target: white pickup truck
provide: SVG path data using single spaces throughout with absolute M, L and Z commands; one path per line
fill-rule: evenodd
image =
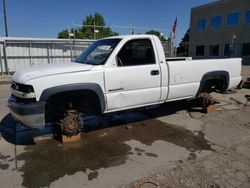
M 66 135 L 71 135 L 76 134 L 83 125 L 83 121 L 79 113 L 98 115 L 135 108 L 148 106 L 176 100 L 191 98 L 199 95 L 203 92 L 211 92 L 215 90 L 219 90 L 223 91 L 236 86 L 241 80 L 241 58 L 224 59 L 202 60 L 166 61 L 163 48 L 158 37 L 151 35 L 128 35 L 126 36 L 118 36 L 102 39 L 95 42 L 88 48 L 73 62 L 57 64 L 51 64 L 39 66 L 33 66 L 24 70 L 18 71 L 14 74 L 11 89 L 11 96 L 9 99 L 8 104 L 11 114 L 16 120 L 29 127 L 42 129 L 46 122 L 60 122 L 62 130 Z

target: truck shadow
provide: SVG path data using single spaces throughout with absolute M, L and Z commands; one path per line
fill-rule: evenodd
M 182 110 L 189 110 L 194 108 L 200 107 L 199 103 L 184 100 L 182 101 L 167 103 L 151 109 L 139 109 L 116 114 L 112 116 L 92 117 L 84 117 L 85 121 L 85 127 L 80 136 L 80 141 L 64 144 L 52 139 L 39 140 L 35 139 L 35 146 L 33 140 L 35 136 L 50 134 L 54 132 L 52 124 L 47 124 L 43 131 L 22 127 L 13 120 L 10 114 L 4 117 L 0 126 L 2 136 L 10 143 L 17 144 L 27 145 L 22 152 L 15 156 L 16 164 L 18 171 L 22 173 L 23 182 L 22 186 L 30 188 L 39 187 L 49 187 L 51 183 L 66 175 L 70 176 L 80 172 L 84 173 L 86 179 L 81 180 L 86 184 L 99 176 L 99 169 L 106 169 L 112 167 L 116 167 L 126 163 L 132 157 L 142 160 L 146 157 L 149 161 L 153 162 L 159 157 L 163 158 L 168 161 L 172 161 L 192 160 L 196 158 L 196 153 L 202 150 L 213 151 L 211 144 L 204 136 L 203 132 L 199 131 L 195 133 L 187 129 L 163 122 L 154 118 L 170 115 Z M 177 155 L 168 155 L 164 156 L 160 153 L 148 151 L 146 149 L 133 146 L 125 142 L 133 141 L 137 141 L 143 145 L 152 146 L 152 144 L 159 140 L 171 143 L 186 150 L 188 156 L 184 157 L 177 157 Z M 25 161 L 23 166 L 18 167 L 17 161 Z M 165 146 L 170 148 L 169 152 L 173 152 L 171 145 L 167 144 Z
M 18 145 L 29 145 L 34 144 L 33 138 L 39 136 L 48 134 L 53 132 L 53 126 L 50 124 L 46 125 L 44 129 L 42 130 L 28 128 L 21 125 L 13 119 L 10 113 L 4 117 L 0 123 L 0 136 L 2 136 L 7 142 Z
M 149 119 L 156 118 L 168 115 L 174 114 L 179 111 L 183 110 L 194 111 L 198 111 L 203 112 L 202 101 L 198 100 L 191 100 L 193 101 L 186 100 L 177 101 L 173 102 L 165 103 L 156 107 L 153 107 L 149 109 L 139 109 L 128 111 L 126 111 L 110 115 L 95 117 L 97 116 L 91 116 L 83 117 L 85 124 L 84 128 L 81 132 L 89 132 L 101 129 L 117 126 L 123 125 L 127 125 L 130 123 L 147 120 Z M 30 145 L 34 144 L 34 138 L 40 136 L 50 134 L 54 134 L 54 139 L 60 140 L 60 130 L 55 128 L 52 124 L 47 124 L 43 130 L 33 129 L 23 126 L 18 123 L 12 118 L 11 114 L 7 114 L 0 123 L 0 134 L 7 142 L 18 145 Z

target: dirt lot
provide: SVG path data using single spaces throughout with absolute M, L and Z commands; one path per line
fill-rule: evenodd
M 27 129 L 16 124 L 8 113 L 6 102 L 9 95 L 9 85 L 0 85 L 0 116 L 1 122 L 0 129 L 1 133 L 0 140 L 0 177 L 1 187 L 106 187 L 123 187 L 127 188 L 134 187 L 212 187 L 250 187 L 250 104 L 243 106 L 246 102 L 245 95 L 250 94 L 250 90 L 246 89 L 238 90 L 237 93 L 225 94 L 212 93 L 217 102 L 215 110 L 208 113 L 202 113 L 199 108 L 194 108 L 193 101 L 170 102 L 153 109 L 123 113 L 112 118 L 108 117 L 87 117 L 85 130 L 81 134 L 81 141 L 72 143 L 63 144 L 52 138 L 52 125 L 47 125 L 44 131 Z M 248 71 L 244 71 L 245 76 L 250 75 Z

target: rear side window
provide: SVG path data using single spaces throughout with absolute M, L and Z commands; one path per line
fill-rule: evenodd
M 118 53 L 117 58 L 117 65 L 120 66 L 133 66 L 140 65 L 155 64 L 155 56 L 152 44 L 150 40 L 148 39 L 135 39 L 137 40 L 132 40 L 127 42 L 122 48 L 120 52 Z

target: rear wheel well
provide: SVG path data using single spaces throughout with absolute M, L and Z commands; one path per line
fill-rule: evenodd
M 57 93 L 49 97 L 46 101 L 45 112 L 45 116 L 46 120 L 57 119 L 61 117 L 66 111 L 71 110 L 75 110 L 82 113 L 94 115 L 99 114 L 101 114 L 101 106 L 100 101 L 98 96 L 94 91 L 90 90 L 77 90 L 73 91 L 69 91 Z
M 227 87 L 228 89 L 229 81 L 229 76 L 228 72 L 224 71 L 214 71 L 216 72 L 212 72 L 205 74 L 202 78 L 202 79 L 200 83 L 200 87 L 197 93 L 197 96 L 204 92 L 210 93 L 215 91 L 219 91 L 221 92 L 226 91 Z

